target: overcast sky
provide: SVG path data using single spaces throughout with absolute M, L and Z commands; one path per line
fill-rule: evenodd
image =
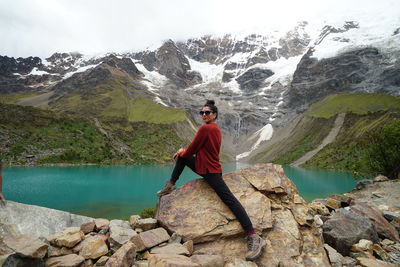
M 346 19 L 353 19 L 354 14 L 367 13 L 373 16 L 386 10 L 399 10 L 398 14 L 400 17 L 400 0 L 245 0 L 106 0 L 0 0 L 0 55 L 19 57 L 36 56 L 47 57 L 56 52 L 68 52 L 77 51 L 87 54 L 132 51 L 143 49 L 149 46 L 156 46 L 166 39 L 181 40 L 206 34 L 220 34 L 291 25 L 297 21 L 314 19 L 327 20 L 331 17 L 340 16 Z

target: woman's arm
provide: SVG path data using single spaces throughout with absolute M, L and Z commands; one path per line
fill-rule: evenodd
M 187 158 L 197 153 L 204 144 L 208 137 L 208 134 L 207 125 L 204 125 L 200 127 L 196 134 L 194 138 L 187 148 L 178 155 L 185 158 Z

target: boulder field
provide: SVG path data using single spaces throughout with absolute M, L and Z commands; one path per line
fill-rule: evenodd
M 399 193 L 400 182 L 386 179 L 381 177 L 360 183 L 357 189 L 345 195 L 333 195 L 326 199 L 315 200 L 311 203 L 305 202 L 292 182 L 285 175 L 281 166 L 273 164 L 257 164 L 222 176 L 230 189 L 243 205 L 251 218 L 255 229 L 266 241 L 267 245 L 261 257 L 253 262 L 245 261 L 246 245 L 245 236 L 238 221 L 203 179 L 192 180 L 170 194 L 160 198 L 157 204 L 155 218 L 141 218 L 137 215 L 131 215 L 130 221 L 97 219 L 11 202 L 0 208 L 0 265 L 8 267 L 15 266 L 163 266 L 222 266 L 227 267 L 244 266 L 400 266 L 400 244 L 399 239 L 400 211 L 399 202 L 391 202 L 393 189 Z M 369 193 L 360 193 L 369 190 L 376 194 L 371 200 Z M 391 189 L 384 191 L 385 185 Z

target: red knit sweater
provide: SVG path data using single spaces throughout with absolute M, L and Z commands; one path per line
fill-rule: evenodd
M 194 138 L 190 144 L 180 155 L 181 157 L 188 158 L 193 155 L 196 155 L 195 162 L 196 172 L 200 174 L 213 173 L 222 173 L 222 170 L 219 155 L 221 144 L 222 136 L 221 131 L 219 127 L 216 123 L 211 123 L 207 124 L 203 124 L 198 130 Z

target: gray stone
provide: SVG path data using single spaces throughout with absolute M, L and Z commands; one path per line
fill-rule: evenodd
M 333 248 L 327 244 L 324 244 L 324 247 L 328 254 L 329 259 L 333 267 L 338 267 L 342 266 L 342 262 L 344 257 Z
M 169 240 L 170 236 L 169 235 L 165 229 L 160 227 L 155 229 L 144 232 L 141 233 L 132 237 L 131 240 L 136 246 L 138 251 L 142 251 L 153 247 Z
M 34 258 L 42 258 L 46 255 L 48 247 L 49 246 L 40 240 L 26 235 L 20 235 L 22 236 L 14 237 L 8 237 L 4 238 L 4 243 L 21 257 Z
M 153 229 L 157 227 L 157 220 L 153 218 L 148 218 L 144 219 L 139 219 L 135 227 L 141 228 L 143 231 L 147 231 Z
M 80 227 L 81 224 L 92 221 L 93 219 L 88 217 L 76 215 L 66 212 L 42 207 L 18 203 L 10 201 L 7 201 L 7 206 L 0 208 L 0 237 L 13 236 L 24 234 L 34 237 L 46 237 L 50 235 L 63 230 L 68 227 Z
M 138 234 L 132 229 L 130 225 L 127 221 L 117 220 L 112 220 L 110 223 L 110 236 L 109 240 L 110 244 L 110 247 L 112 251 L 116 251 L 124 244 L 131 239 L 132 235 L 133 236 Z
M 184 246 L 180 244 L 174 243 L 169 244 L 164 246 L 151 248 L 150 253 L 152 254 L 173 254 L 190 256 L 190 253 L 188 249 Z
M 205 267 L 220 267 L 224 266 L 224 259 L 222 256 L 218 255 L 194 255 L 190 257 L 191 261 L 199 264 L 200 266 Z
M 133 263 L 135 259 L 136 255 L 136 246 L 131 242 L 126 242 L 123 246 L 118 249 L 108 260 L 105 265 L 107 267 L 130 267 Z
M 45 260 L 45 263 L 47 267 L 74 267 L 78 266 L 84 262 L 85 260 L 83 257 L 75 254 L 72 254 L 63 256 L 57 257 L 55 257 L 49 258 Z
M 366 218 L 349 211 L 340 208 L 340 212 L 336 213 L 323 224 L 323 234 L 325 242 L 334 248 L 340 253 L 345 256 L 349 255 L 349 251 L 352 245 L 358 242 L 359 240 L 364 239 L 372 240 L 374 242 L 378 242 L 378 236 L 374 226 L 370 221 L 370 220 Z

